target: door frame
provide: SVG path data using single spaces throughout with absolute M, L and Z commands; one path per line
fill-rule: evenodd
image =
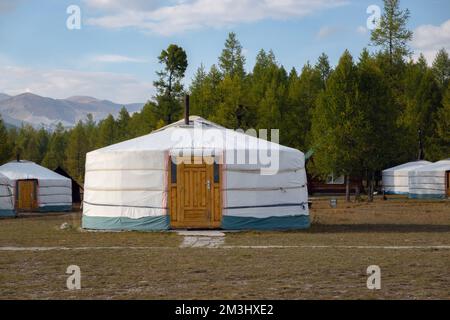
M 213 162 L 212 164 L 206 163 L 203 156 L 188 156 L 176 157 L 179 159 L 191 159 L 191 164 L 196 164 L 194 159 L 202 159 L 201 164 L 205 164 L 208 171 L 208 165 L 212 166 L 212 170 L 210 179 L 211 185 L 210 194 L 207 201 L 209 202 L 210 217 L 209 226 L 187 226 L 182 221 L 178 221 L 178 217 L 180 216 L 180 200 L 178 189 L 178 185 L 181 167 L 179 168 L 180 164 L 176 164 L 171 161 L 174 156 L 169 156 L 168 158 L 167 191 L 167 206 L 170 219 L 170 229 L 218 229 L 221 227 L 222 219 L 222 185 L 223 181 L 222 164 L 216 164 Z M 216 165 L 219 175 L 219 182 L 214 182 L 214 171 Z M 172 174 L 173 166 L 175 166 L 176 174 L 176 181 L 172 183 Z M 215 156 L 210 156 L 206 157 L 214 160 Z
M 445 191 L 445 195 L 446 197 L 450 197 L 450 170 L 447 170 L 445 173 L 446 187 Z
M 38 192 L 39 183 L 38 179 L 20 179 L 16 181 L 15 204 L 15 208 L 17 211 L 26 212 L 32 212 L 37 210 L 39 206 L 38 203 L 39 203 L 38 198 L 39 197 Z M 23 182 L 33 182 L 34 190 L 34 196 L 32 204 L 31 209 L 26 209 L 20 208 L 19 204 L 20 190 L 20 183 Z

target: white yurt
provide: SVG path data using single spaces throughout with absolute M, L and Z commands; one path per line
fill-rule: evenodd
M 386 194 L 408 195 L 409 191 L 409 172 L 425 165 L 431 164 L 432 162 L 421 160 L 419 161 L 415 161 L 402 164 L 382 171 L 382 178 L 383 189 Z
M 267 229 L 294 229 L 307 228 L 309 224 L 307 185 L 303 152 L 225 128 L 196 116 L 191 116 L 188 121 L 182 120 L 144 136 L 87 153 L 82 224 L 83 228 L 92 229 L 137 230 L 162 230 L 178 228 Z
M 442 199 L 448 197 L 450 192 L 449 190 L 450 184 L 450 159 L 446 159 L 419 168 L 409 172 L 409 198 L 424 199 Z
M 0 175 L 0 217 L 6 217 L 15 216 L 14 204 L 13 191 L 13 187 L 9 179 L 3 175 L 1 173 Z
M 33 162 L 24 160 L 13 161 L 0 166 L 0 173 L 7 177 L 10 181 L 13 187 L 13 195 L 15 203 L 15 207 L 16 211 L 34 211 L 49 212 L 70 211 L 72 208 L 72 197 L 71 180 Z

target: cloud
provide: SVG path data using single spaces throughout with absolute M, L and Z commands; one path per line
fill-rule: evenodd
M 96 9 L 98 13 L 96 17 L 91 17 L 86 20 L 87 24 L 107 28 L 126 28 L 130 27 L 162 35 L 168 35 L 205 28 L 221 28 L 243 23 L 250 23 L 268 19 L 275 20 L 282 20 L 300 18 L 314 13 L 318 11 L 333 8 L 347 4 L 347 0 L 318 0 L 314 1 L 304 0 L 203 0 L 170 1 L 172 4 L 160 5 L 160 1 L 150 2 L 154 5 L 149 5 L 147 1 L 133 0 L 128 6 L 128 1 L 120 0 L 84 0 L 90 7 Z
M 144 102 L 150 99 L 154 92 L 154 88 L 152 83 L 140 80 L 133 76 L 128 74 L 124 74 L 107 72 L 90 72 L 61 69 L 42 70 L 16 66 L 0 66 L 0 86 L 2 92 L 13 95 L 25 92 L 31 92 L 40 95 L 55 98 L 65 98 L 70 96 L 79 95 L 93 96 L 100 99 L 106 99 L 121 103 Z
M 338 28 L 336 27 L 326 26 L 322 26 L 324 27 L 321 27 L 317 34 L 317 38 L 322 39 L 326 38 L 338 32 Z
M 362 26 L 358 26 L 356 29 L 356 32 L 359 34 L 364 35 L 368 33 L 368 29 L 366 27 Z
M 415 52 L 414 57 L 416 58 L 422 53 L 430 64 L 433 61 L 436 54 L 439 49 L 444 48 L 450 53 L 450 19 L 437 26 L 433 25 L 422 25 L 418 27 L 414 30 L 414 34 L 412 42 L 412 46 Z
M 90 60 L 94 62 L 107 63 L 144 63 L 148 62 L 148 60 L 120 55 L 108 54 L 104 55 L 98 55 L 92 56 Z

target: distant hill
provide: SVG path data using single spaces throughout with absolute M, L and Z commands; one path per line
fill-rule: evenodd
M 6 94 L 0 93 L 0 101 L 2 101 L 10 98 L 12 97 Z
M 53 128 L 60 122 L 65 126 L 69 127 L 73 126 L 80 120 L 86 120 L 87 114 L 91 113 L 96 121 L 102 120 L 110 114 L 116 116 L 124 105 L 131 114 L 138 111 L 143 107 L 144 103 L 122 104 L 115 103 L 107 100 L 100 100 L 92 97 L 80 96 L 75 96 L 64 99 L 55 99 L 41 96 L 30 93 L 25 93 L 13 96 L 0 93 L 0 112 L 5 122 L 11 125 L 19 127 L 24 123 L 37 127 Z

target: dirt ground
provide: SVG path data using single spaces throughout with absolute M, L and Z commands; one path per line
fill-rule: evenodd
M 311 213 L 312 226 L 309 230 L 280 232 L 226 232 L 222 244 L 213 248 L 182 246 L 184 236 L 173 232 L 88 232 L 80 230 L 80 213 L 56 214 L 0 220 L 0 299 L 250 299 L 450 299 L 450 201 L 420 201 L 394 197 L 384 201 L 379 198 L 373 203 L 346 203 L 339 197 L 337 208 L 330 208 L 329 198 L 313 198 Z M 66 270 L 69 265 L 78 265 L 81 270 L 81 290 L 68 290 L 66 286 Z M 366 285 L 367 277 L 366 270 L 369 265 L 378 265 L 381 269 L 381 290 L 369 290 Z M 60 226 L 66 222 L 69 227 L 61 231 Z

